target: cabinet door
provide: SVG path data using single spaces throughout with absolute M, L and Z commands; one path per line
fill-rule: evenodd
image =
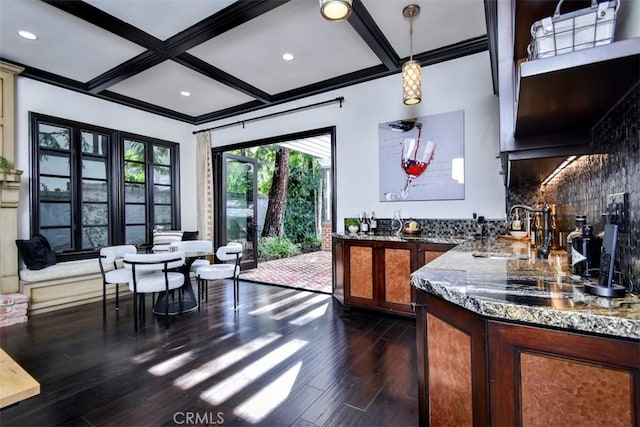
M 629 426 L 638 425 L 640 409 L 640 343 L 515 325 L 491 321 L 489 325 L 489 347 L 492 353 L 490 357 L 491 411 L 492 423 L 496 425 L 590 425 Z
M 345 302 L 372 306 L 376 304 L 376 295 L 374 287 L 374 248 L 371 242 L 345 242 L 344 247 L 344 257 L 345 261 L 344 265 L 345 277 Z
M 407 312 L 411 312 L 411 303 L 415 301 L 413 287 L 410 283 L 410 275 L 417 267 L 417 246 L 414 244 L 409 244 L 395 245 L 386 243 L 384 247 L 380 249 L 380 262 L 381 266 L 380 277 L 380 284 L 379 288 L 382 300 L 380 305 L 385 308 Z
M 454 245 L 446 244 L 423 243 L 418 245 L 418 268 L 424 265 L 428 264 L 443 254 L 447 251 L 454 247 Z
M 418 289 L 417 294 L 416 326 L 417 330 L 417 353 L 419 405 L 419 425 L 463 426 L 488 425 L 488 410 L 485 344 L 485 324 L 482 317 Z

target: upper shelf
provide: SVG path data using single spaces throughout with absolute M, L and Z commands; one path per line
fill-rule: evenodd
M 590 128 L 626 93 L 640 80 L 640 38 L 633 38 L 605 45 L 550 57 L 521 63 L 519 71 L 519 83 L 516 95 L 516 110 L 514 136 L 518 138 L 534 135 L 583 131 Z

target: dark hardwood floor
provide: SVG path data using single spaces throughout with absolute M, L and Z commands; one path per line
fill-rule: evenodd
M 245 282 L 240 285 L 240 311 L 233 313 L 232 284 L 210 284 L 209 299 L 200 312 L 188 313 L 174 319 L 166 331 L 162 319 L 151 314 L 148 299 L 146 319 L 138 333 L 134 335 L 131 296 L 122 298 L 120 311 L 116 314 L 113 301 L 109 303 L 107 324 L 102 323 L 101 303 L 30 317 L 29 323 L 0 329 L 0 346 L 41 383 L 41 394 L 0 411 L 0 426 L 99 425 L 109 426 L 230 425 L 301 426 L 405 426 L 418 425 L 415 320 L 359 310 L 347 312 L 328 295 Z

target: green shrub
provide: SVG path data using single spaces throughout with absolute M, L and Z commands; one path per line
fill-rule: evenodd
M 266 260 L 272 260 L 294 256 L 299 254 L 300 252 L 299 248 L 293 243 L 285 237 L 265 237 L 259 239 L 258 246 L 258 252 L 259 258 Z

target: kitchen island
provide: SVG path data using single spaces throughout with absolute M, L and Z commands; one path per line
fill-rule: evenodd
M 584 294 L 584 283 L 570 277 L 564 251 L 552 252 L 548 260 L 538 260 L 527 242 L 498 240 L 468 242 L 458 245 L 411 275 L 411 283 L 416 289 L 416 304 L 420 423 L 435 425 L 638 425 L 640 410 L 640 297 L 629 294 L 624 298 L 611 299 Z

